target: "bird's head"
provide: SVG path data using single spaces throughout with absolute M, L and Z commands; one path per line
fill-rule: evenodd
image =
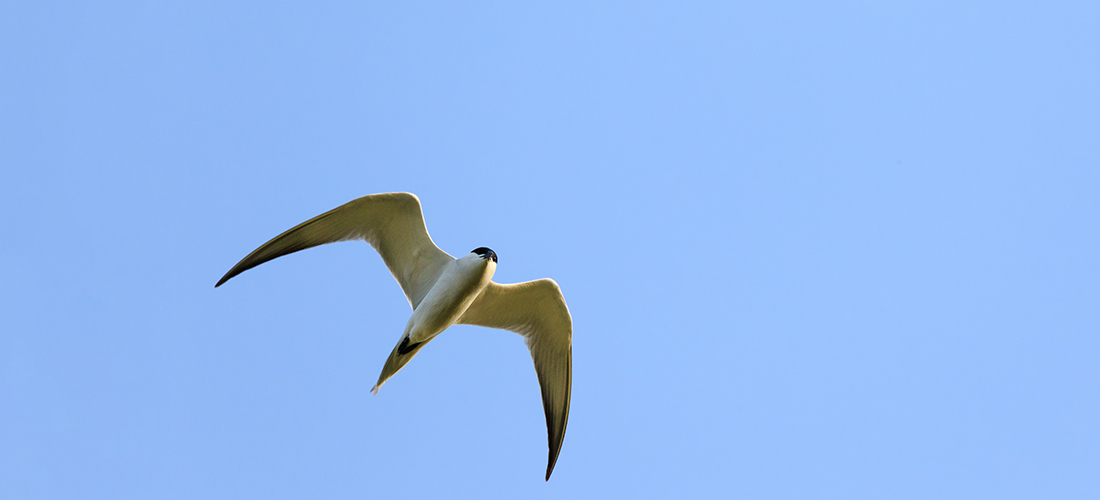
M 471 251 L 471 254 L 475 254 L 481 258 L 487 260 L 491 260 L 494 264 L 497 263 L 497 257 L 496 253 L 492 250 L 488 248 L 484 247 L 480 247 Z

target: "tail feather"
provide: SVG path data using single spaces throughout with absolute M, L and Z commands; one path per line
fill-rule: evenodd
M 389 356 L 384 366 L 377 382 L 371 390 L 372 394 L 376 395 L 384 383 L 404 367 L 419 351 L 428 341 L 424 341 L 410 345 L 408 337 L 404 337 L 400 343 L 395 347 Z

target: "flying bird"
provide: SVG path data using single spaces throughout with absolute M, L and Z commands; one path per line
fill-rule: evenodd
M 497 254 L 489 248 L 480 247 L 457 259 L 437 247 L 428 234 L 418 197 L 411 193 L 385 193 L 361 197 L 298 225 L 267 242 L 242 259 L 217 282 L 215 288 L 242 272 L 276 258 L 319 245 L 348 240 L 365 240 L 378 252 L 403 291 L 413 311 L 397 344 L 386 361 L 372 393 L 376 394 L 383 384 L 403 367 L 430 341 L 454 324 L 467 324 L 507 330 L 521 335 L 530 351 L 541 388 L 548 433 L 549 456 L 545 479 L 549 479 L 557 460 L 567 425 L 571 390 L 571 353 L 572 319 L 559 286 L 549 278 L 513 284 L 499 284 L 491 280 L 497 265 Z

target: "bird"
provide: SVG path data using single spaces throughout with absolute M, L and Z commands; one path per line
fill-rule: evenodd
M 559 286 L 554 280 L 547 278 L 512 284 L 500 284 L 492 281 L 498 261 L 497 253 L 486 247 L 479 247 L 457 259 L 439 248 L 428 234 L 419 198 L 411 193 L 383 193 L 360 197 L 287 230 L 254 250 L 234 266 L 215 284 L 215 289 L 242 272 L 279 257 L 324 244 L 353 240 L 364 240 L 377 251 L 404 293 L 412 309 L 412 313 L 398 342 L 387 359 L 371 392 L 376 395 L 383 384 L 400 370 L 430 341 L 454 324 L 474 325 L 510 331 L 522 336 L 531 354 L 541 391 L 547 427 L 549 452 L 545 480 L 549 481 L 560 451 L 567 425 L 571 397 L 572 319 Z

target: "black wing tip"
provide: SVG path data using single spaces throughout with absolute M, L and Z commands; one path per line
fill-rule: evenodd
M 560 441 L 557 447 L 551 446 L 549 452 L 547 468 L 545 477 L 545 481 L 548 481 L 555 467 L 561 447 L 560 448 Z
M 215 284 L 215 288 L 217 288 L 231 279 L 252 268 L 260 263 L 256 263 L 246 266 L 242 266 L 243 263 L 249 259 L 247 257 L 231 269 Z M 266 260 L 273 260 L 274 257 L 271 259 Z M 263 261 L 262 263 L 267 261 Z
M 214 286 L 215 289 L 219 287 L 235 276 L 240 273 L 234 273 L 231 269 L 231 271 L 222 277 Z

